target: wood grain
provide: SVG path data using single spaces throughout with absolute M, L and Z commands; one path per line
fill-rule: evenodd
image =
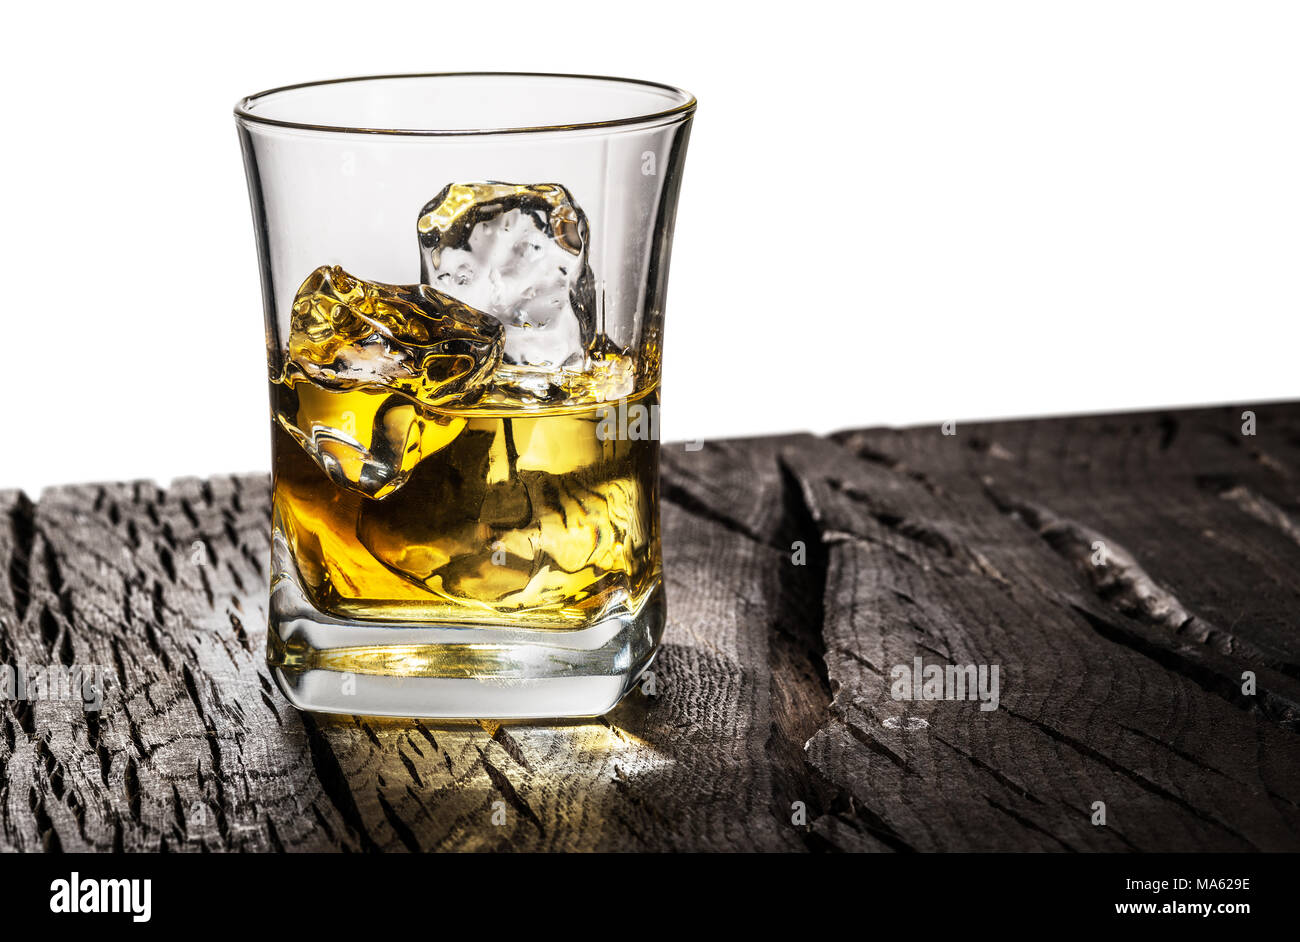
M 662 513 L 670 626 L 654 669 L 656 696 L 637 691 L 602 721 L 553 725 L 444 724 L 300 715 L 277 694 L 263 662 L 269 502 L 266 476 L 50 488 L 35 502 L 19 492 L 0 493 L 0 664 L 102 666 L 107 680 L 101 712 L 71 701 L 7 701 L 0 708 L 0 850 L 626 850 L 1300 850 L 1300 403 L 1263 406 L 961 425 L 956 428 L 885 429 L 665 446 Z M 1000 707 L 990 712 L 969 700 L 897 701 L 890 694 L 891 670 L 918 657 L 933 665 L 999 665 Z M 1241 434 L 1244 408 L 1256 413 L 1255 435 Z M 1254 672 L 1258 690 L 1243 694 L 1243 671 Z M 1106 825 L 1094 825 L 1094 802 L 1105 802 Z

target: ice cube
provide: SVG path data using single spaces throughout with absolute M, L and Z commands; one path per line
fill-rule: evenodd
M 320 266 L 303 282 L 293 304 L 285 379 L 300 375 L 325 388 L 343 390 L 373 385 L 408 396 L 413 401 L 432 406 L 466 402 L 481 394 L 500 363 L 502 354 L 502 327 L 494 319 L 426 285 L 399 286 L 362 281 L 337 266 Z
M 588 263 L 589 223 L 567 189 L 557 184 L 528 185 L 493 182 L 450 183 L 421 210 L 417 226 L 420 244 L 422 281 L 496 318 L 505 326 L 504 363 L 552 370 L 579 367 L 595 333 L 594 279 Z
M 384 498 L 403 485 L 418 462 L 453 441 L 465 426 L 465 419 L 444 416 L 430 417 L 403 395 L 372 387 L 361 387 L 347 391 L 330 391 L 302 379 L 282 391 L 275 418 L 336 485 L 376 499 Z
M 401 487 L 418 461 L 454 440 L 466 422 L 433 412 L 430 407 L 466 404 L 483 395 L 501 359 L 503 329 L 495 320 L 426 286 L 394 286 L 361 281 L 335 266 L 318 268 L 299 289 L 291 316 L 288 357 L 276 396 L 276 419 L 337 485 L 379 500 Z

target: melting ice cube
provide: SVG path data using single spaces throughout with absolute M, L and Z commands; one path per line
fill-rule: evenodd
M 595 334 L 594 280 L 588 264 L 588 220 L 565 187 L 555 184 L 524 185 L 493 182 L 449 184 L 421 210 L 418 225 L 423 282 L 497 318 L 505 327 L 504 363 L 548 369 L 572 368 L 583 363 L 585 349 Z
M 502 358 L 502 328 L 494 319 L 426 285 L 400 286 L 362 281 L 337 266 L 321 266 L 306 279 L 295 298 L 291 320 L 286 378 L 298 373 L 329 389 L 349 389 L 375 384 L 430 406 L 472 399 L 491 378 Z
M 484 392 L 502 358 L 502 326 L 493 319 L 426 286 L 395 286 L 362 281 L 332 265 L 316 269 L 298 290 L 291 319 L 288 353 L 276 409 L 277 421 L 338 485 L 380 499 L 400 487 L 420 459 L 454 440 L 465 420 L 435 415 L 427 407 L 471 403 Z

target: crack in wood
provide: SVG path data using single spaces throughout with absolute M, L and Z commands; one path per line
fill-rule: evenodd
M 990 794 L 987 809 L 1053 845 L 1089 850 L 1113 839 L 1131 849 L 1152 845 L 1152 820 L 1184 819 L 1166 830 L 1165 847 L 1217 846 L 1226 848 L 1295 846 L 1297 821 L 1288 803 L 1296 798 L 1297 751 L 1294 740 L 1279 740 L 1263 726 L 1241 728 L 1171 678 L 1183 677 L 1209 693 L 1291 730 L 1288 677 L 1263 665 L 1292 663 L 1235 630 L 1219 629 L 1159 583 L 1114 539 L 1106 540 L 1108 550 L 1120 549 L 1121 564 L 1108 583 L 1078 568 L 1093 552 L 1094 531 L 1059 514 L 1044 512 L 1041 500 L 987 493 L 994 473 L 1026 481 L 1023 465 L 1044 450 L 1027 436 L 1048 423 L 1001 424 L 996 435 L 973 429 L 964 447 L 933 432 L 870 430 L 833 436 L 860 463 L 846 464 L 842 455 L 823 449 L 798 468 L 831 556 L 826 642 L 832 681 L 838 684 L 845 726 L 830 725 L 819 733 L 811 760 L 842 792 L 874 803 L 890 829 L 925 827 L 895 793 L 906 786 L 886 771 L 907 772 L 897 751 L 873 770 L 868 757 L 880 742 L 844 710 L 871 710 L 872 702 L 888 704 L 879 665 L 910 660 L 901 626 L 918 622 L 899 608 L 915 609 L 922 598 L 923 623 L 944 624 L 948 640 L 987 635 L 1008 638 L 994 620 L 1010 619 L 1033 641 L 1035 621 L 1046 631 L 1052 623 L 1077 619 L 1096 630 L 1097 606 L 1071 588 L 1079 580 L 1111 610 L 1102 621 L 1110 636 L 1103 638 L 1170 670 L 1161 683 L 1179 691 L 1170 706 L 1218 715 L 1216 722 L 1193 724 L 1196 752 L 1206 755 L 1199 768 L 1185 763 L 1186 742 L 1174 750 L 1149 724 L 1140 737 L 1146 751 L 1175 759 L 1150 768 L 1132 765 L 1133 744 L 1122 762 L 1088 730 L 1056 706 L 1054 732 L 1092 751 L 1060 761 L 1074 775 L 1095 775 L 1089 764 L 1123 772 L 1140 790 L 1126 804 L 1147 794 L 1167 805 L 1164 809 L 1145 808 L 1135 829 L 1088 828 L 1086 813 L 1070 804 L 1057 832 L 1043 826 L 1039 816 Z M 1253 792 L 1264 797 L 1258 775 L 1283 783 L 1279 802 L 1286 824 L 1262 825 L 1273 814 L 1262 807 L 1237 807 L 1242 782 L 1225 777 L 1222 756 L 1204 752 L 1208 743 L 1241 743 L 1246 756 L 1255 738 L 1268 740 L 1279 761 L 1243 766 Z M 1190 420 L 1135 416 L 1127 423 L 1113 423 L 1104 434 L 1138 434 L 1149 421 L 1152 452 L 1178 463 L 1188 448 L 1206 448 L 1205 417 L 1195 413 Z M 919 787 L 933 792 L 938 765 L 925 737 L 967 753 L 963 760 L 1008 788 L 1008 766 L 962 746 L 938 724 L 933 706 L 928 733 L 913 738 L 908 757 Z M 1054 563 L 980 509 L 979 501 L 999 498 L 994 512 L 1050 549 Z M 1239 683 L 1243 660 L 1260 674 L 1261 695 L 1254 700 L 1232 695 L 1230 678 Z M 943 562 L 958 554 L 974 561 L 969 572 L 995 584 L 1001 600 Z M 1018 787 L 1012 794 L 1042 803 L 1064 783 Z M 1060 466 L 1088 471 L 1118 467 L 1078 458 L 1062 465 L 1063 445 L 1048 456 Z M 928 801 L 948 830 L 946 847 L 963 847 L 961 825 Z M 865 751 L 859 757 L 832 736 L 838 727 Z M 1010 666 L 1042 677 L 1052 660 Z M 1024 717 L 1023 693 L 1012 688 L 1013 716 Z M 1132 688 L 1123 698 L 1152 696 L 1150 683 Z M 1067 652 L 1050 640 L 1043 653 L 1054 659 Z M 1104 701 L 1088 700 L 1092 712 L 1115 713 Z M 930 649 L 952 663 L 970 655 Z M 1005 825 L 989 831 L 1001 840 L 1009 829 Z M 1101 667 L 1116 656 L 1103 654 L 1093 672 Z M 1223 796 L 1219 803 L 1206 804 L 1209 792 Z M 995 734 L 994 743 L 1024 736 Z M 912 541 L 905 552 L 894 534 Z M 1191 791 L 1172 782 L 1195 783 Z M 971 723 L 965 735 L 981 732 Z

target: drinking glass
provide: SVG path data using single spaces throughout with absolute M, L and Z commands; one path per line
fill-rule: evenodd
M 530 718 L 600 716 L 626 695 L 654 657 L 665 623 L 658 517 L 658 392 L 668 266 L 678 194 L 695 99 L 679 89 L 644 81 L 573 75 L 476 73 L 381 76 L 306 83 L 243 98 L 235 112 L 248 178 L 264 298 L 273 445 L 272 557 L 267 658 L 279 687 L 297 708 L 322 712 L 416 717 Z

